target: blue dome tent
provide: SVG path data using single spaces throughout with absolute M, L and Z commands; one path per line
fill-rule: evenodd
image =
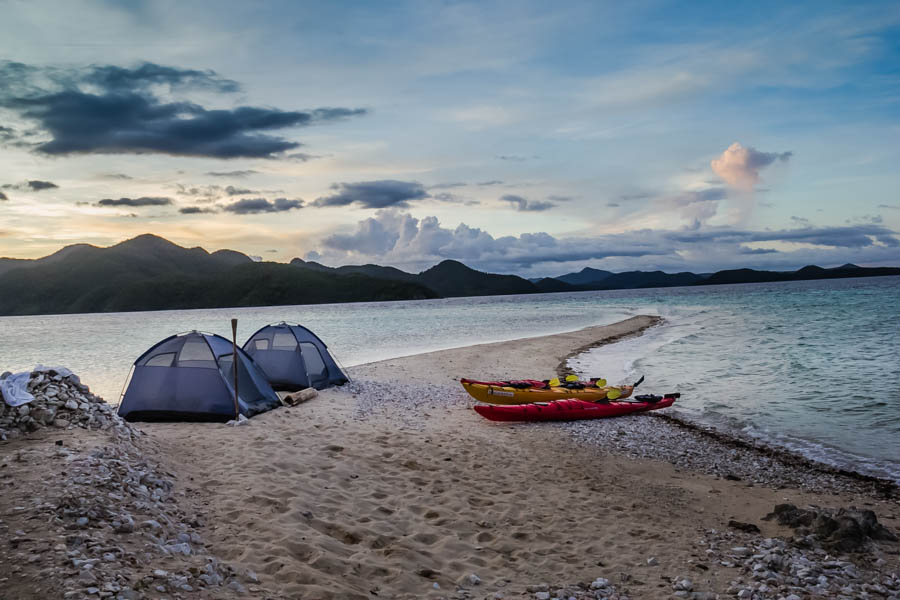
M 242 348 L 261 368 L 273 388 L 277 390 L 295 390 L 310 387 L 321 389 L 334 385 L 341 385 L 347 382 L 348 378 L 337 365 L 324 342 L 308 329 L 300 325 L 282 322 L 265 326 L 252 335 Z
M 129 421 L 181 420 L 186 421 L 225 421 L 236 417 L 234 399 L 234 355 L 232 342 L 218 335 L 194 331 L 171 336 L 154 345 L 135 361 L 120 402 L 118 414 Z M 279 398 L 253 360 L 238 348 L 238 407 L 240 414 L 249 417 L 281 405 Z

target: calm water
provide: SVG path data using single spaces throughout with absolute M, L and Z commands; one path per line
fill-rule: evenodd
M 554 333 L 613 322 L 638 314 L 660 314 L 667 323 L 640 337 L 590 351 L 572 364 L 587 374 L 605 376 L 611 381 L 629 381 L 646 374 L 646 391 L 681 391 L 679 413 L 722 428 L 737 428 L 827 461 L 900 480 L 900 309 L 900 277 L 828 281 L 517 296 L 355 304 L 26 317 L 0 317 L 0 370 L 24 371 L 39 363 L 68 366 L 97 393 L 116 403 L 132 361 L 154 343 L 174 333 L 196 328 L 230 337 L 230 317 L 239 317 L 239 344 L 264 324 L 284 320 L 301 322 L 316 331 L 345 365 L 464 345 Z
M 712 289 L 682 288 L 669 292 L 658 290 L 641 299 L 629 298 L 628 302 L 645 302 L 668 321 L 664 326 L 652 329 L 644 336 L 592 350 L 571 363 L 582 373 L 601 373 L 616 381 L 633 381 L 641 374 L 647 375 L 647 389 L 682 392 L 676 411 L 687 418 L 727 429 L 737 429 L 832 464 L 900 481 L 900 277 L 883 278 L 727 286 Z

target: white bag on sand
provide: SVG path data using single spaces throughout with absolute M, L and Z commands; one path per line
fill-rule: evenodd
M 9 375 L 0 381 L 0 392 L 7 404 L 13 407 L 17 407 L 32 402 L 34 397 L 27 389 L 28 383 L 30 379 L 31 372 L 22 372 Z

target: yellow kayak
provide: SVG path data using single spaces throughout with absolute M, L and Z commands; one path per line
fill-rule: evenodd
M 630 396 L 635 386 L 628 385 L 622 386 L 607 386 L 599 388 L 570 389 L 565 387 L 553 387 L 540 389 L 534 388 L 518 388 L 470 382 L 465 380 L 460 382 L 466 390 L 472 397 L 481 402 L 499 405 L 509 405 L 526 404 L 538 402 L 548 402 L 561 399 L 572 398 L 592 402 L 604 401 L 611 390 L 616 390 L 620 392 L 616 399 L 624 399 Z

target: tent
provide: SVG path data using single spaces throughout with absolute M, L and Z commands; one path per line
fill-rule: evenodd
M 341 385 L 347 382 L 348 378 L 337 365 L 324 342 L 308 329 L 300 325 L 282 322 L 265 326 L 252 335 L 242 348 L 257 362 L 275 390 L 294 390 L 310 387 L 321 389 L 334 385 Z
M 154 345 L 135 361 L 120 402 L 118 414 L 129 421 L 184 420 L 189 421 L 224 421 L 235 418 L 234 391 L 234 357 L 232 342 L 218 335 L 194 331 L 171 336 Z M 238 347 L 238 385 L 240 414 L 249 417 L 281 405 L 279 398 L 253 360 Z

